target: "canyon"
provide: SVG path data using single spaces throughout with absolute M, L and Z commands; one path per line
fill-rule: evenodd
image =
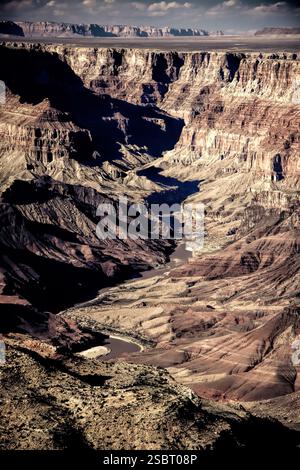
M 257 446 L 260 439 L 268 446 L 266 435 L 289 448 L 299 443 L 300 366 L 292 362 L 293 343 L 300 335 L 299 287 L 300 283 L 300 188 L 299 137 L 300 113 L 300 71 L 299 48 L 294 51 L 183 51 L 111 47 L 107 48 L 5 41 L 0 44 L 1 69 L 0 78 L 6 85 L 6 101 L 0 107 L 1 255 L 0 328 L 7 346 L 7 362 L 3 367 L 4 428 L 12 429 L 8 437 L 2 439 L 1 448 L 62 448 L 71 446 L 71 440 L 86 448 L 176 448 L 202 449 L 204 453 L 232 446 Z M 97 205 L 106 201 L 116 205 L 119 195 L 127 195 L 129 202 L 156 201 L 184 201 L 205 206 L 205 247 L 190 258 L 165 267 L 176 245 L 170 240 L 127 240 L 101 241 L 96 237 Z M 103 343 L 105 335 L 116 334 L 139 341 L 143 348 L 106 361 L 80 357 L 75 353 Z M 14 378 L 21 373 L 27 393 L 23 400 L 17 400 L 22 390 Z M 33 418 L 38 428 L 47 429 L 35 441 L 35 430 L 29 426 Z M 137 433 L 133 441 L 129 436 L 133 415 Z M 117 426 L 107 426 L 107 415 L 113 415 Z M 150 276 L 142 276 L 147 269 L 155 269 Z M 62 427 L 63 416 L 68 416 L 67 424 Z M 51 415 L 59 425 L 52 427 Z M 255 431 L 251 442 L 249 430 Z

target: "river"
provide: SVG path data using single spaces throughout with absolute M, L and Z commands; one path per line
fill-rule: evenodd
M 81 352 L 79 354 L 85 357 L 98 359 L 102 361 L 106 361 L 118 358 L 125 353 L 135 353 L 143 350 L 143 346 L 134 340 L 120 335 L 110 335 L 109 338 L 100 345 Z M 165 274 L 175 267 L 188 261 L 191 256 L 191 252 L 185 249 L 185 243 L 181 242 L 174 251 L 170 258 L 169 262 L 164 265 L 163 267 L 146 271 L 139 273 L 138 279 L 147 279 L 157 276 L 161 276 Z M 103 294 L 109 290 L 109 288 L 101 290 L 99 298 L 93 300 L 93 305 L 100 303 Z M 136 281 L 136 278 L 126 281 L 127 284 Z M 91 301 L 87 304 L 91 305 Z
M 147 204 L 175 203 L 179 204 L 186 200 L 189 196 L 195 193 L 199 190 L 200 180 L 181 182 L 175 178 L 165 176 L 161 174 L 162 170 L 155 167 L 149 167 L 142 169 L 136 171 L 139 176 L 145 176 L 154 182 L 164 186 L 165 190 L 161 192 L 151 194 L 147 199 Z M 80 355 L 87 357 L 103 360 L 109 360 L 118 358 L 124 353 L 140 352 L 143 348 L 139 343 L 127 337 L 121 336 L 110 335 L 108 339 L 100 345 L 81 352 Z M 138 279 L 149 279 L 156 276 L 163 276 L 172 269 L 186 262 L 192 257 L 192 253 L 186 249 L 186 244 L 182 239 L 169 257 L 169 261 L 161 267 L 139 272 L 132 279 L 123 282 L 127 284 L 134 282 Z M 96 298 L 86 302 L 76 305 L 80 308 L 94 306 L 101 304 L 105 295 L 112 287 L 108 287 L 101 290 Z

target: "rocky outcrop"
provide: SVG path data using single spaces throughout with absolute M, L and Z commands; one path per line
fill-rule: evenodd
M 171 245 L 167 241 L 156 244 L 152 241 L 116 240 L 99 240 L 96 235 L 96 226 L 98 222 L 96 211 L 100 203 L 115 203 L 112 199 L 90 188 L 55 182 L 49 176 L 31 181 L 16 181 L 3 193 L 0 208 L 3 222 L 0 239 L 1 249 L 1 271 L 3 275 L 2 293 L 4 297 L 3 304 L 9 303 L 9 295 L 14 304 L 17 295 L 40 309 L 54 311 L 86 296 L 139 270 L 163 261 Z M 17 323 L 21 319 L 17 316 L 11 323 Z
M 0 448 L 8 450 L 66 450 L 74 452 L 89 450 L 181 450 L 199 450 L 199 457 L 213 457 L 216 451 L 220 456 L 229 450 L 233 451 L 241 448 L 250 455 L 254 449 L 267 456 L 276 443 L 285 452 L 291 452 L 298 443 L 297 433 L 288 430 L 276 421 L 269 421 L 265 418 L 255 418 L 239 406 L 215 405 L 208 401 L 199 399 L 186 388 L 175 383 L 165 371 L 147 366 L 123 364 L 111 364 L 73 357 L 68 359 L 57 354 L 51 348 L 25 338 L 11 339 L 7 340 L 7 364 L 2 366 L 1 421 L 1 433 Z
M 287 28 L 281 27 L 266 27 L 261 30 L 257 31 L 256 30 L 255 36 L 274 35 L 296 35 L 300 34 L 300 28 L 294 27 Z
M 21 26 L 20 27 L 17 23 L 10 21 L 0 21 L 0 35 L 19 36 L 24 36 L 24 32 Z
M 220 53 L 213 52 L 193 53 L 163 52 L 126 49 L 100 49 L 28 44 L 5 45 L 1 48 L 2 60 L 6 65 L 0 75 L 9 88 L 6 106 L 1 109 L 2 115 L 2 180 L 5 187 L 18 171 L 20 176 L 30 178 L 44 174 L 66 181 L 91 185 L 109 183 L 111 192 L 117 177 L 119 185 L 126 169 L 147 160 L 149 154 L 154 158 L 166 151 L 163 166 L 171 174 L 174 170 L 185 178 L 192 170 L 193 176 L 204 180 L 202 193 L 197 200 L 211 199 L 206 209 L 208 217 L 231 217 L 232 226 L 223 225 L 226 231 L 234 229 L 231 213 L 225 206 L 233 206 L 234 196 L 247 207 L 254 194 L 265 193 L 264 200 L 287 205 L 288 192 L 296 188 L 299 182 L 298 147 L 299 108 L 297 98 L 297 77 L 299 73 L 299 61 L 296 54 Z M 223 183 L 223 205 L 216 190 L 220 178 Z M 20 81 L 15 69 L 16 62 L 26 71 Z M 19 103 L 17 96 L 21 96 L 23 103 Z M 132 177 L 124 179 L 128 184 Z
M 225 274 L 218 280 L 200 274 L 206 258 L 185 265 L 179 270 L 174 270 L 168 275 L 154 277 L 148 280 L 140 280 L 127 286 L 120 291 L 116 288 L 105 294 L 105 304 L 100 297 L 95 305 L 69 311 L 66 317 L 84 323 L 92 320 L 97 328 L 107 328 L 128 334 L 133 331 L 142 337 L 155 342 L 156 346 L 138 354 L 123 355 L 122 360 L 166 367 L 176 380 L 187 385 L 200 395 L 221 400 L 235 399 L 241 401 L 261 400 L 293 393 L 299 389 L 299 367 L 292 363 L 292 343 L 300 335 L 299 304 L 288 306 L 292 298 L 298 295 L 299 275 L 299 263 L 295 255 L 279 267 L 270 267 L 231 278 Z
M 7 87 L 13 95 L 19 95 L 30 106 L 28 120 L 23 123 L 36 128 L 40 122 L 41 128 L 36 130 L 33 145 L 38 154 L 37 159 L 47 162 L 49 155 L 44 159 L 42 146 L 44 138 L 50 140 L 50 147 L 55 147 L 55 139 L 62 142 L 62 152 L 58 157 L 72 152 L 81 154 L 81 159 L 86 160 L 92 157 L 93 152 L 97 152 L 106 159 L 118 158 L 118 144 L 128 144 L 147 147 L 149 153 L 158 156 L 165 150 L 173 146 L 182 128 L 182 123 L 163 112 L 150 108 L 133 106 L 130 102 L 122 101 L 112 98 L 106 93 L 98 97 L 90 89 L 85 87 L 80 77 L 76 75 L 68 63 L 63 60 L 55 53 L 30 49 L 3 47 L 0 51 L 1 57 L 6 66 L 1 76 Z M 9 100 L 2 112 L 8 112 L 4 117 L 4 121 L 12 124 L 15 117 L 14 110 L 9 109 Z M 57 137 L 54 130 L 54 135 L 39 135 L 44 131 L 43 127 L 52 129 L 61 127 L 62 131 Z M 21 81 L 16 74 L 16 64 L 20 65 L 25 71 Z M 70 152 L 63 152 L 66 146 L 71 147 Z M 11 108 L 15 107 L 16 103 L 12 101 Z M 68 131 L 68 135 L 64 135 L 63 130 Z M 30 113 L 34 119 L 30 121 Z M 39 105 L 32 109 L 32 105 Z M 170 135 L 174 135 L 173 142 Z M 142 133 L 143 139 L 139 138 Z
M 111 25 L 87 24 L 76 24 L 48 22 L 43 21 L 39 22 L 22 22 L 2 21 L 0 24 L 0 34 L 40 38 L 43 37 L 129 37 L 139 37 L 144 38 L 148 37 L 155 38 L 164 37 L 209 36 L 208 32 L 202 29 L 180 28 L 174 28 L 166 27 L 160 28 L 152 26 Z
M 217 31 L 212 31 L 208 34 L 211 36 L 223 36 L 226 34 L 221 30 L 215 30 Z

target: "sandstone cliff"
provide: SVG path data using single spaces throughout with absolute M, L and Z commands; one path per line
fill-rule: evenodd
M 10 49 L 10 60 L 22 60 L 25 67 L 27 59 L 25 51 L 32 57 L 41 55 L 56 63 L 57 71 L 63 72 L 66 80 L 74 82 L 68 93 L 78 86 L 78 76 L 86 88 L 98 96 L 103 96 L 102 107 L 119 106 L 113 113 L 105 112 L 106 127 L 117 121 L 118 132 L 124 132 L 123 142 L 140 146 L 135 129 L 130 129 L 131 121 L 129 111 L 139 114 L 139 110 L 143 110 L 144 142 L 152 154 L 156 151 L 156 156 L 167 150 L 167 145 L 175 148 L 165 156 L 170 164 L 180 161 L 181 165 L 192 165 L 197 172 L 214 165 L 218 172 L 250 177 L 254 175 L 256 182 L 253 187 L 261 182 L 280 182 L 280 187 L 296 184 L 299 173 L 299 162 L 297 157 L 299 114 L 299 97 L 298 80 L 300 67 L 297 54 L 287 53 L 276 54 L 203 52 L 194 53 L 161 52 L 126 49 L 104 49 L 76 48 L 61 46 L 20 45 Z M 179 139 L 180 129 L 172 142 L 152 150 L 146 140 L 150 130 L 146 126 L 148 122 L 157 127 L 157 136 L 151 136 L 148 141 L 161 141 L 167 127 L 175 126 L 176 122 L 168 124 L 166 114 L 181 119 L 185 124 Z M 120 106 L 124 102 L 143 107 L 134 108 Z M 66 121 L 67 116 L 57 116 L 57 121 Z M 27 80 L 32 80 L 33 73 L 40 74 L 41 70 L 35 70 Z M 50 110 L 42 120 L 48 123 Z M 113 139 L 120 141 L 122 137 L 114 133 Z M 88 123 L 81 122 L 79 127 L 86 129 Z M 134 138 L 127 142 L 129 133 Z M 161 112 L 149 111 L 155 107 Z M 76 121 L 69 113 L 72 122 Z M 109 135 L 114 131 L 109 128 Z M 66 141 L 62 134 L 61 141 Z M 50 91 L 43 90 L 44 95 Z
M 300 34 L 300 28 L 294 27 L 289 28 L 279 27 L 266 27 L 261 30 L 257 31 L 256 30 L 255 36 L 274 35 L 296 35 Z
M 146 37 L 157 38 L 161 37 L 200 36 L 209 36 L 208 32 L 202 29 L 180 28 L 161 27 L 161 28 L 150 26 L 112 25 L 86 24 L 76 24 L 47 22 L 43 21 L 39 22 L 20 22 L 2 21 L 0 24 L 0 34 L 30 37 L 81 37 L 140 37 L 144 38 Z M 217 32 L 218 34 L 223 32 Z

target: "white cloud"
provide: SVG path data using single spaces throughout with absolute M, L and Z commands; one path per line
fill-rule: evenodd
M 148 6 L 148 15 L 151 17 L 161 17 L 172 11 L 188 9 L 192 7 L 192 4 L 188 2 L 183 3 L 175 2 L 177 1 L 170 2 L 163 1 L 159 2 L 153 3 Z
M 230 7 L 228 8 L 232 7 L 237 6 L 235 5 L 239 4 L 239 0 L 226 0 L 228 1 L 224 1 L 223 3 L 225 7 Z
M 82 2 L 82 6 L 85 10 L 85 12 L 89 14 L 94 16 L 103 14 L 107 14 L 111 15 L 112 14 L 112 10 L 116 5 L 115 0 L 104 0 L 100 4 L 98 0 L 83 0 Z M 74 8 L 76 8 L 76 4 L 74 2 Z
M 110 8 L 115 2 L 115 0 L 104 0 L 104 4 L 100 5 L 99 6 L 99 2 L 96 1 L 98 0 L 83 0 L 81 4 L 87 7 L 98 7 L 99 9 L 103 9 L 108 7 Z
M 153 3 L 148 6 L 148 11 L 153 12 L 159 11 L 166 12 L 169 10 L 174 9 L 187 8 L 191 8 L 192 4 L 188 2 L 182 3 L 177 2 L 175 1 L 171 2 L 161 1 L 162 2 Z
M 91 7 L 96 5 L 96 0 L 83 0 L 82 4 L 85 6 Z
M 231 12 L 233 11 L 231 10 L 241 10 L 243 7 L 242 3 L 238 0 L 226 0 L 221 3 L 214 6 L 207 10 L 206 13 L 209 16 L 217 16 L 224 13 Z
M 147 7 L 146 6 L 144 3 L 132 2 L 131 1 L 130 6 L 139 11 L 145 11 Z
M 272 4 L 262 4 L 251 9 L 251 13 L 261 15 L 266 15 L 275 13 L 284 13 L 288 11 L 289 9 L 289 5 L 284 0 L 283 2 L 279 2 Z
M 273 14 L 287 13 L 291 11 L 291 7 L 288 3 L 284 1 L 280 1 L 272 4 L 261 4 L 252 8 L 249 4 L 243 3 L 239 0 L 226 0 L 205 11 L 207 16 L 219 16 L 227 14 L 231 14 L 232 12 L 236 11 L 240 14 L 252 15 L 257 17 L 261 16 L 265 16 Z

